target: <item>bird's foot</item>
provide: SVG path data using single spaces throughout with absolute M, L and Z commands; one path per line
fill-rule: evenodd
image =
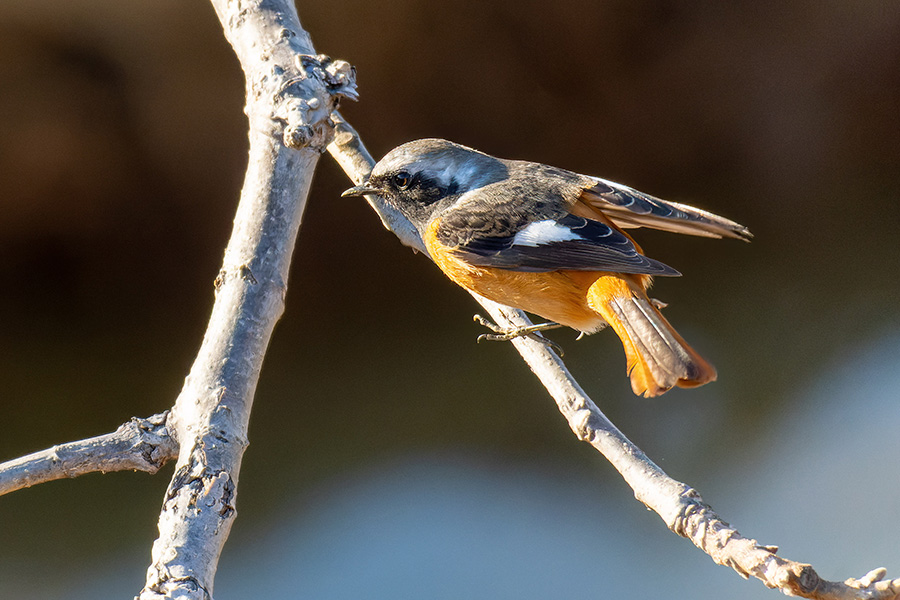
M 549 322 L 514 328 L 504 328 L 492 322 L 481 315 L 475 314 L 474 320 L 495 333 L 479 335 L 476 341 L 510 341 L 519 337 L 527 337 L 547 346 L 554 351 L 561 357 L 564 353 L 561 347 L 556 343 L 540 335 L 540 332 L 563 327 L 563 325 L 553 322 Z

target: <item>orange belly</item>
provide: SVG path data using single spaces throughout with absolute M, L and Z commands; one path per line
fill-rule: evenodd
M 621 340 L 626 354 L 627 371 L 635 394 L 649 397 L 658 396 L 673 387 L 695 387 L 716 379 L 716 370 L 689 346 L 672 327 L 645 294 L 652 280 L 649 276 L 595 271 L 577 271 L 565 270 L 539 273 L 511 271 L 495 268 L 473 266 L 458 258 L 451 249 L 440 244 L 435 237 L 436 224 L 434 222 L 423 238 L 429 254 L 442 271 L 456 283 L 489 299 L 533 313 L 557 323 L 590 333 L 610 324 Z
M 458 285 L 497 302 L 524 310 L 560 324 L 589 333 L 601 329 L 606 323 L 601 316 L 589 307 L 587 291 L 596 280 L 610 273 L 585 271 L 520 272 L 488 267 L 473 266 L 460 259 L 437 241 L 432 228 L 427 233 L 424 241 L 431 257 L 442 271 Z

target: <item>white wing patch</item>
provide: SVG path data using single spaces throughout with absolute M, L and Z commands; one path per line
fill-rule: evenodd
M 513 241 L 513 245 L 527 246 L 535 247 L 552 243 L 586 239 L 566 227 L 553 220 L 543 220 L 531 223 L 515 234 Z

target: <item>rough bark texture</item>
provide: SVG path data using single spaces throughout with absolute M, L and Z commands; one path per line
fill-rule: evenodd
M 109 472 L 127 470 L 138 470 L 154 473 L 166 462 L 177 455 L 177 445 L 169 433 L 167 423 L 169 413 L 165 412 L 145 419 L 133 418 L 111 433 L 87 439 L 55 446 L 51 448 L 0 464 L 0 495 L 41 483 L 63 478 L 73 478 L 91 472 Z
M 345 63 L 316 55 L 291 2 L 276 1 L 232 2 L 213 0 L 216 12 L 245 72 L 250 144 L 249 162 L 232 233 L 215 286 L 216 299 L 205 337 L 185 384 L 171 412 L 170 424 L 180 447 L 177 465 L 161 509 L 159 531 L 141 600 L 168 598 L 211 598 L 217 563 L 235 516 L 235 498 L 242 455 L 248 444 L 247 431 L 252 402 L 266 348 L 277 320 L 283 311 L 289 265 L 316 162 L 333 133 L 328 117 L 342 95 L 355 96 L 353 70 Z

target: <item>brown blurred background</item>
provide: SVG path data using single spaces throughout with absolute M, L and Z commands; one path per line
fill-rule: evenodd
M 358 68 L 361 100 L 342 109 L 376 157 L 410 138 L 445 137 L 503 157 L 535 160 L 615 180 L 664 198 L 685 201 L 736 219 L 757 235 L 752 245 L 647 232 L 638 236 L 647 253 L 683 271 L 683 278 L 658 282 L 654 295 L 670 303 L 667 316 L 720 370 L 717 384 L 648 401 L 631 397 L 619 343 L 610 332 L 575 343 L 573 332 L 556 333 L 571 369 L 612 418 L 672 475 L 704 489 L 717 483 L 712 474 L 775 424 L 827 366 L 900 325 L 900 3 L 886 0 L 688 2 L 659 0 L 447 2 L 339 0 L 298 6 L 318 51 L 348 60 Z M 160 412 L 173 403 L 202 336 L 241 184 L 247 149 L 242 76 L 210 5 L 203 2 L 5 0 L 0 6 L 0 373 L 3 414 L 0 459 L 112 430 L 125 419 Z M 642 511 L 615 474 L 574 438 L 548 398 L 509 346 L 475 344 L 474 301 L 384 231 L 365 203 L 338 198 L 349 182 L 326 155 L 320 164 L 297 245 L 286 310 L 269 350 L 256 399 L 233 543 L 284 518 L 283 507 L 336 477 L 374 470 L 393 459 L 459 451 L 501 464 L 567 465 L 604 481 L 603 493 L 636 514 Z M 32 581 L 17 597 L 66 598 L 66 579 L 105 556 L 123 557 L 135 565 L 122 598 L 139 590 L 169 472 L 157 475 L 119 474 L 53 483 L 0 498 L 0 570 Z

